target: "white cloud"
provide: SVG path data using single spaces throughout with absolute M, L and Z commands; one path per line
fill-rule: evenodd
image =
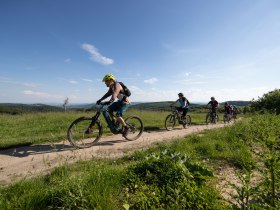
M 33 83 L 24 82 L 20 82 L 8 80 L 0 80 L 0 83 L 12 84 L 20 86 L 29 87 L 37 87 L 37 85 Z
M 38 98 L 54 99 L 62 99 L 65 97 L 63 96 L 58 95 L 54 95 L 44 92 L 39 92 L 30 90 L 26 90 L 21 92 L 25 95 L 32 96 Z
M 154 83 L 158 82 L 158 79 L 154 77 L 146 80 L 144 80 L 144 83 L 150 84 L 154 84 Z
M 78 82 L 73 80 L 70 80 L 69 83 L 72 84 L 78 84 Z
M 72 62 L 70 58 L 68 58 L 63 61 L 66 63 L 71 63 Z
M 83 43 L 81 47 L 90 54 L 90 59 L 91 59 L 99 63 L 106 65 L 110 65 L 114 63 L 114 60 L 110 58 L 108 58 L 100 54 L 97 48 L 93 45 L 87 43 Z
M 83 81 L 88 82 L 93 82 L 93 80 L 87 79 L 82 79 Z

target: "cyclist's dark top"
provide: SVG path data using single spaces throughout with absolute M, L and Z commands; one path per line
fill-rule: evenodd
M 218 103 L 215 99 L 214 101 L 211 101 L 207 104 L 209 105 L 210 104 L 213 110 L 213 108 L 218 108 Z
M 233 107 L 230 105 L 225 105 L 224 107 L 226 112 L 229 113 L 233 110 Z

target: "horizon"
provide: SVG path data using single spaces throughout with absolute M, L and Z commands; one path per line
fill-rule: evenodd
M 63 103 L 12 103 L 6 102 L 2 103 L 1 101 L 0 105 L 3 104 L 10 104 L 21 105 L 19 104 L 26 105 L 41 105 L 58 106 L 63 106 Z M 172 102 L 170 101 L 136 101 L 131 103 L 131 105 L 133 105 L 143 103 L 155 103 Z M 66 105 L 68 106 L 87 105 L 91 105 L 96 103 L 94 102 L 90 103 L 70 103 Z M 233 101 L 222 101 L 218 103 L 222 104 L 226 102 L 250 102 L 252 101 L 239 100 L 235 100 Z M 199 102 L 195 101 L 195 102 L 190 103 L 190 107 L 192 104 L 199 105 L 206 104 L 210 101 L 204 102 Z
M 49 1 L 25 0 L 23 1 L 0 1 L 0 21 L 2 28 L 0 35 L 0 103 L 21 103 L 25 104 L 44 103 L 62 103 L 68 97 L 70 103 L 94 103 L 107 92 L 107 88 L 101 81 L 105 74 L 111 73 L 131 90 L 132 94 L 130 98 L 132 102 L 149 101 L 153 102 L 168 101 L 175 101 L 180 91 L 191 101 L 209 101 L 212 95 L 219 101 L 250 101 L 259 97 L 268 92 L 279 88 L 280 64 L 280 1 L 276 0 L 231 0 L 227 1 L 219 0 L 214 1 L 200 0 L 153 0 L 132 1 L 128 0 L 113 1 L 115 0 L 97 1 L 85 0 L 81 2 L 64 0 L 58 1 Z

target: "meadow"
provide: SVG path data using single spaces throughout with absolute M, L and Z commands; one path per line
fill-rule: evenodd
M 53 170 L 47 175 L 38 177 L 31 180 L 23 180 L 10 185 L 0 187 L 0 209 L 279 209 L 280 205 L 279 197 L 280 193 L 280 169 L 279 152 L 280 120 L 278 116 L 269 114 L 255 116 L 238 121 L 234 125 L 218 129 L 205 131 L 199 135 L 193 135 L 175 141 L 154 146 L 147 150 L 139 151 L 119 159 L 94 159 L 90 161 L 81 161 L 77 163 L 60 167 Z M 227 166 L 235 167 L 235 174 L 240 180 L 239 184 L 230 184 L 236 192 L 230 201 L 222 197 L 219 190 L 215 186 L 219 181 L 216 175 L 221 168 Z M 257 171 L 260 178 L 258 183 L 252 182 L 253 174 Z M 154 126 L 154 121 L 150 126 Z M 141 117 L 145 117 L 144 113 Z
M 21 114 L 16 115 L 4 114 L 0 114 L 0 138 L 1 140 L 0 145 L 0 149 L 16 146 L 33 144 L 52 143 L 67 140 L 67 130 L 70 124 L 77 118 L 81 116 L 94 116 L 94 111 L 87 112 L 83 111 L 68 111 L 66 112 L 41 112 Z M 127 111 L 124 116 L 137 115 L 143 120 L 146 131 L 162 129 L 164 126 L 164 121 L 169 112 L 165 111 L 157 111 L 137 110 L 133 109 Z M 192 120 L 194 124 L 199 124 L 204 122 L 205 118 L 205 113 L 190 113 Z M 102 115 L 100 118 L 101 119 L 105 135 L 109 133 L 109 130 Z

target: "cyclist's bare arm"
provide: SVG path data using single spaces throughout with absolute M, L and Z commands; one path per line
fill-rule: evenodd
M 113 102 L 115 100 L 122 90 L 122 86 L 118 83 L 116 83 L 115 86 L 115 88 L 113 92 L 112 91 L 112 95 L 110 101 Z
M 103 97 L 98 100 L 101 101 L 107 98 L 112 95 L 112 93 L 110 89 L 109 89 L 107 93 L 105 93 Z

